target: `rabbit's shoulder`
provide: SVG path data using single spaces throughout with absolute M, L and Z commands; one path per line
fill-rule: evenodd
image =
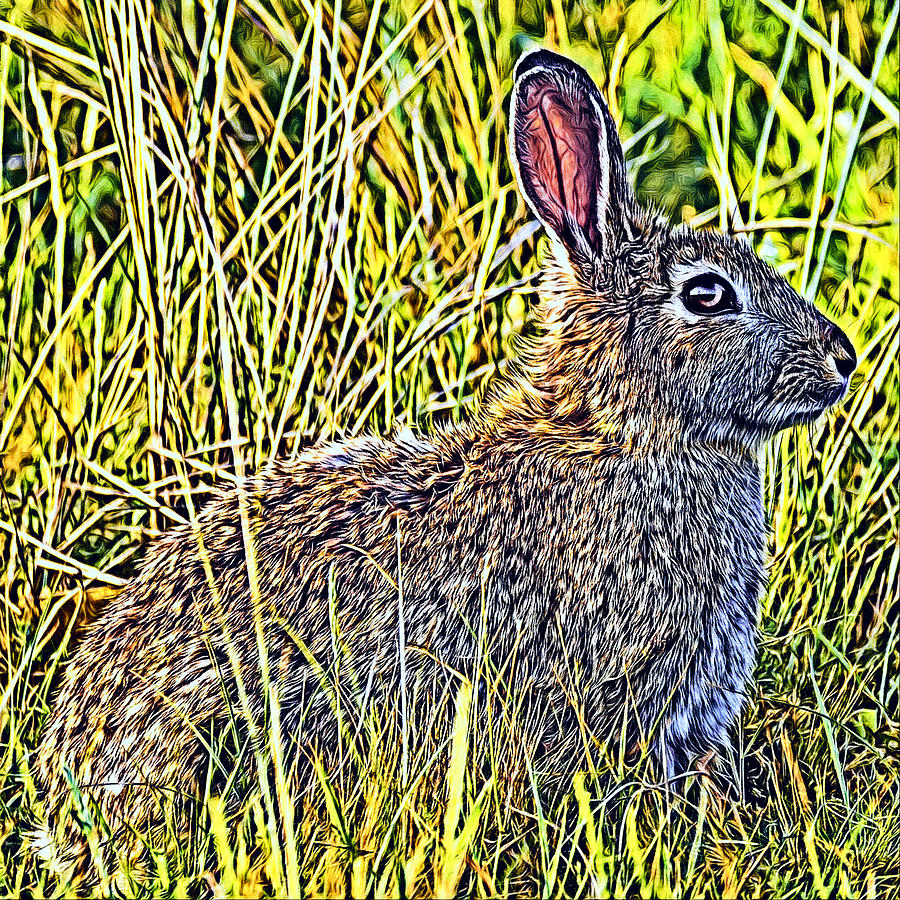
M 323 516 L 349 518 L 356 516 L 420 511 L 452 491 L 466 470 L 472 442 L 467 432 L 458 429 L 427 436 L 407 428 L 388 438 L 362 437 L 316 446 L 294 460 L 273 462 L 256 487 L 269 516 L 277 519 L 288 515 L 294 528 L 308 520 Z

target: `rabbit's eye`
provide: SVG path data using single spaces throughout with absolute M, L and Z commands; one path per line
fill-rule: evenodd
M 684 284 L 682 291 L 682 300 L 685 307 L 689 312 L 699 315 L 710 315 L 728 312 L 739 312 L 739 305 L 734 287 L 726 280 L 717 274 L 705 273 L 691 279 Z

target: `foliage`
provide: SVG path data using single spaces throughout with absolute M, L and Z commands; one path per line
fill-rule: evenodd
M 898 573 L 898 85 L 897 2 L 816 0 L 617 2 L 410 0 L 235 0 L 152 4 L 129 0 L 2 0 L 0 7 L 0 243 L 0 540 L 2 571 L 0 739 L 0 893 L 67 891 L 66 884 L 22 850 L 21 833 L 36 800 L 27 765 L 60 663 L 77 632 L 133 570 L 140 549 L 154 532 L 192 517 L 214 482 L 229 480 L 319 438 L 458 419 L 507 361 L 533 302 L 539 236 L 511 180 L 504 129 L 512 67 L 523 49 L 536 43 L 568 51 L 604 85 L 621 126 L 639 195 L 678 219 L 737 231 L 848 330 L 861 363 L 847 402 L 809 432 L 785 434 L 766 454 L 772 580 L 764 602 L 757 682 L 727 775 L 735 794 L 724 801 L 699 782 L 679 798 L 658 790 L 640 767 L 580 778 L 551 800 L 479 778 L 464 690 L 458 699 L 455 738 L 439 763 L 413 755 L 403 766 L 387 742 L 367 776 L 333 785 L 322 772 L 322 794 L 296 822 L 296 841 L 270 830 L 266 803 L 252 799 L 238 828 L 213 799 L 190 844 L 170 846 L 145 892 L 240 894 L 492 894 L 888 896 L 898 889 L 895 859 L 900 858 Z

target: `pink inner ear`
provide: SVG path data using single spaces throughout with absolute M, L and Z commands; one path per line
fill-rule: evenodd
M 563 237 L 563 210 L 567 210 L 593 244 L 597 234 L 597 184 L 599 137 L 593 112 L 576 101 L 572 102 L 563 96 L 557 86 L 550 84 L 534 84 L 520 100 L 521 129 L 520 158 L 531 171 L 527 173 L 541 213 L 558 234 Z

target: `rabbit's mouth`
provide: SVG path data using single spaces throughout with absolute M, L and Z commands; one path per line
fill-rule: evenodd
M 782 410 L 784 418 L 778 427 L 785 428 L 800 424 L 808 424 L 815 421 L 841 400 L 846 391 L 846 385 L 828 386 L 830 387 L 821 392 L 803 397 L 789 405 L 785 404 Z
M 804 424 L 811 424 L 817 420 L 830 408 L 831 404 L 821 404 L 810 408 L 801 408 L 795 411 L 787 420 L 782 427 L 787 427 Z
M 810 410 L 816 418 L 840 401 L 846 394 L 849 384 L 849 379 L 841 379 L 837 381 L 829 379 L 829 380 L 813 389 L 807 390 L 802 400 L 809 405 Z
M 784 372 L 774 386 L 775 402 L 770 404 L 763 417 L 776 423 L 778 428 L 784 428 L 815 421 L 829 409 L 842 400 L 849 388 L 849 377 L 821 377 L 817 373 L 804 376 L 794 370 L 786 379 Z
M 810 424 L 816 421 L 842 398 L 846 391 L 846 385 L 829 385 L 826 389 L 804 391 L 801 395 L 783 399 L 767 404 L 753 420 L 736 415 L 734 424 L 739 428 L 755 430 L 762 439 L 773 435 L 779 431 L 798 425 Z

